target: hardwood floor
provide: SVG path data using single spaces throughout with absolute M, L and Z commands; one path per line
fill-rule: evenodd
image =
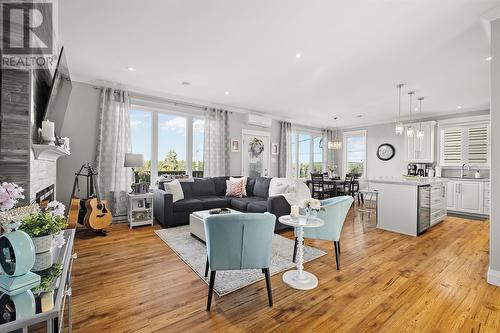
M 416 238 L 378 230 L 365 217 L 365 223 L 348 217 L 341 238 L 341 271 L 335 270 L 333 243 L 321 241 L 306 241 L 307 244 L 326 250 L 328 254 L 305 265 L 306 270 L 313 272 L 319 279 L 319 287 L 310 291 L 300 291 L 289 288 L 282 281 L 282 273 L 272 276 L 274 307 L 268 308 L 265 282 L 261 281 L 221 298 L 214 297 L 211 313 L 205 311 L 208 286 L 154 233 L 153 227 L 143 227 L 130 230 L 126 224 L 113 225 L 107 237 L 94 237 L 83 232 L 77 235 L 75 249 L 78 253 L 73 272 L 74 332 L 270 332 L 500 332 L 500 289 L 486 283 L 485 278 L 488 265 L 488 241 L 489 223 L 450 217 L 420 237 Z

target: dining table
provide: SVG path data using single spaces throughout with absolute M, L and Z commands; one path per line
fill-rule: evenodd
M 345 179 L 337 178 L 330 178 L 322 180 L 324 181 L 322 182 L 327 185 L 333 185 L 333 196 L 338 196 L 338 187 L 341 186 L 343 187 L 345 183 Z M 313 180 L 309 179 L 307 181 L 306 179 L 306 184 L 310 189 L 312 192 L 312 181 Z

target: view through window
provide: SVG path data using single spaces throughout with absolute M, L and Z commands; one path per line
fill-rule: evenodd
M 306 179 L 310 177 L 310 173 L 318 172 L 322 172 L 322 166 L 323 156 L 321 142 L 321 136 L 302 132 L 292 132 L 292 140 L 291 144 L 292 158 L 292 172 L 294 177 L 301 179 Z
M 344 160 L 344 167 L 345 173 L 352 173 L 356 174 L 360 176 L 365 176 L 366 170 L 366 133 L 363 131 L 359 132 L 344 133 L 344 145 L 345 149 Z
M 204 131 L 204 120 L 200 118 L 180 115 L 134 107 L 131 111 L 131 135 L 133 152 L 143 154 L 145 161 L 145 167 L 136 169 L 136 178 L 144 182 L 154 182 L 157 176 L 164 175 L 177 175 L 190 174 L 196 177 L 203 177 Z M 151 172 L 155 176 L 151 180 Z

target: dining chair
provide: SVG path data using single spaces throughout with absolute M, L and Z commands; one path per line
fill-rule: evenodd
M 317 217 L 321 219 L 325 222 L 323 226 L 316 228 L 304 228 L 304 238 L 317 239 L 322 240 L 333 241 L 334 243 L 337 270 L 340 270 L 340 235 L 347 215 L 354 200 L 351 196 L 340 196 L 320 201 L 322 210 L 319 211 Z M 293 256 L 293 262 L 295 262 L 297 245 L 298 245 L 297 236 L 295 240 Z
M 269 268 L 271 263 L 272 249 L 272 241 L 276 218 L 274 214 L 266 213 L 248 213 L 246 214 L 234 214 L 212 215 L 207 217 L 204 222 L 206 240 L 207 256 L 207 261 L 205 271 L 205 277 L 210 273 L 208 297 L 206 310 L 210 311 L 216 275 L 216 271 L 232 270 L 255 269 L 261 269 L 265 277 L 267 289 L 269 306 L 273 306 L 270 273 Z

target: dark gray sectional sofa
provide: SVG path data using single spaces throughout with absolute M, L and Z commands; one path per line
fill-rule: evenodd
M 239 211 L 246 212 L 260 213 L 267 212 L 273 213 L 277 218 L 290 213 L 290 206 L 283 196 L 268 197 L 271 178 L 265 177 L 249 177 L 246 188 L 247 192 L 247 196 L 242 198 L 226 197 L 226 181 L 230 177 L 213 177 L 211 178 L 195 178 L 193 182 L 181 182 L 184 195 L 184 199 L 174 203 L 172 199 L 172 195 L 163 190 L 163 186 L 159 189 L 154 189 L 154 214 L 155 218 L 160 225 L 165 228 L 189 224 L 189 216 L 192 212 L 216 208 L 231 208 Z M 283 231 L 290 228 L 276 221 L 275 232 Z

